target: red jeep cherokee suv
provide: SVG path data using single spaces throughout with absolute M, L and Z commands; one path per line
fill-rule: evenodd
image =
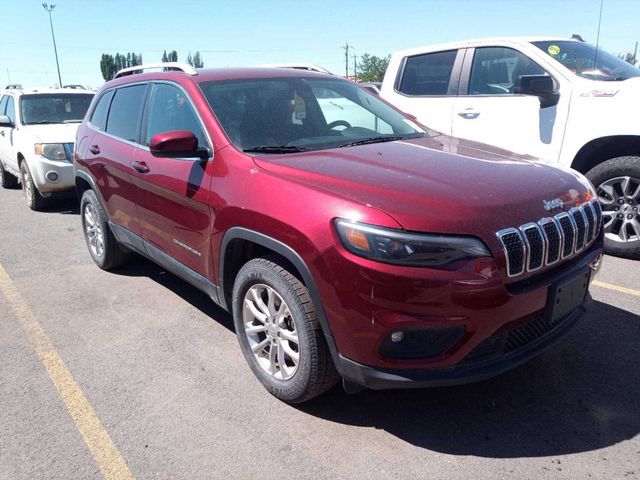
M 195 69 L 177 64 L 165 64 L 163 71 L 144 73 L 146 66 L 123 70 L 99 91 L 78 133 L 74 160 L 83 229 L 91 256 L 98 266 L 108 270 L 124 263 L 132 251 L 142 254 L 207 293 L 215 303 L 232 312 L 241 349 L 254 374 L 272 394 L 287 402 L 303 402 L 325 391 L 342 378 L 347 391 L 450 384 L 486 379 L 532 358 L 568 330 L 583 311 L 591 277 L 600 262 L 603 240 L 600 208 L 590 183 L 578 172 L 560 169 L 485 145 L 448 137 L 423 127 L 376 96 L 349 81 L 325 74 L 287 69 Z

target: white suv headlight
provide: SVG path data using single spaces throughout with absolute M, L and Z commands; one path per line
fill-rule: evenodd
M 60 143 L 40 143 L 34 145 L 34 150 L 37 155 L 41 155 L 51 160 L 70 160 L 65 149 L 64 144 Z

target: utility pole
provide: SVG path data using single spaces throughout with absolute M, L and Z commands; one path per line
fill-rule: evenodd
M 62 83 L 59 64 L 58 57 L 57 49 L 54 31 L 51 12 L 52 12 L 56 5 L 49 5 L 46 3 L 42 3 L 43 8 L 47 11 L 49 15 L 51 31 L 52 35 L 54 50 L 56 60 L 57 70 L 59 82 L 59 88 L 62 88 Z
M 346 42 L 344 47 L 342 47 L 345 51 L 345 77 L 348 77 L 349 73 L 348 74 L 349 68 L 349 49 L 354 47 Z
M 353 73 L 354 81 L 357 81 L 357 58 L 355 52 L 353 55 Z

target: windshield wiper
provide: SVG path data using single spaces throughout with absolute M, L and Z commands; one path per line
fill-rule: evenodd
M 45 121 L 38 121 L 24 122 L 25 125 L 37 125 L 50 124 L 59 123 L 57 122 L 49 121 L 43 120 Z
M 271 153 L 275 154 L 282 153 L 296 153 L 301 152 L 308 151 L 308 148 L 291 145 L 281 145 L 277 146 L 260 146 L 250 147 L 242 150 L 243 152 L 252 153 Z
M 394 141 L 406 139 L 414 137 L 400 136 L 377 136 L 375 137 L 370 137 L 357 140 L 344 144 L 339 145 L 337 148 L 340 148 L 368 144 Z

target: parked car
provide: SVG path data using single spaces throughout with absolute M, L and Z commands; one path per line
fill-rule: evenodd
M 604 211 L 605 247 L 608 253 L 636 259 L 640 258 L 640 130 L 635 107 L 640 100 L 640 70 L 601 49 L 577 40 L 541 37 L 486 39 L 423 47 L 396 53 L 392 57 L 381 90 L 382 97 L 436 130 L 458 137 L 485 142 L 516 152 L 529 154 L 563 166 L 573 168 L 587 176 L 595 186 Z
M 81 91 L 74 89 L 32 89 L 12 88 L 0 92 L 0 181 L 3 188 L 14 188 L 21 182 L 29 208 L 36 210 L 43 209 L 54 192 L 74 191 L 75 185 L 72 162 L 75 134 L 93 98 L 93 92 Z
M 215 303 L 232 312 L 240 347 L 253 373 L 272 394 L 289 403 L 301 402 L 323 393 L 342 377 L 346 390 L 445 385 L 484 379 L 527 361 L 563 335 L 583 312 L 590 280 L 599 265 L 602 249 L 601 211 L 586 177 L 492 147 L 427 131 L 378 97 L 337 76 L 285 69 L 196 69 L 184 64 L 181 71 L 133 73 L 150 69 L 144 65 L 124 70 L 101 88 L 78 131 L 74 161 L 84 235 L 91 258 L 106 271 L 126 262 L 131 251 L 146 256 L 207 293 Z M 327 121 L 320 98 L 328 91 L 378 119 L 361 125 L 362 113 L 350 108 L 337 120 Z

